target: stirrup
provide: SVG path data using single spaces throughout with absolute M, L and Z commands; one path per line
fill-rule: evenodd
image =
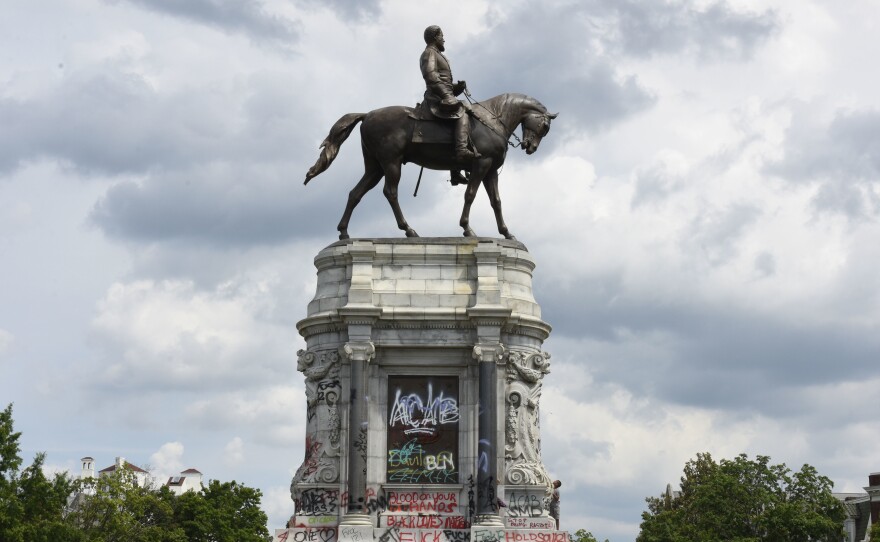
M 450 181 L 449 181 L 452 186 L 456 186 L 462 184 L 468 184 L 469 180 L 467 176 L 461 174 L 461 172 L 456 170 L 452 170 L 454 171 L 450 171 L 451 175 Z

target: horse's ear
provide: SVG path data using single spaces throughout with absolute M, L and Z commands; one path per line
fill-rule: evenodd
M 549 114 L 548 112 L 548 118 L 552 120 L 553 119 L 557 118 L 558 114 L 558 113 Z

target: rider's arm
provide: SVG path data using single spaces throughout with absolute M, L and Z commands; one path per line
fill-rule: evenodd
M 453 95 L 453 88 L 452 84 L 440 80 L 437 68 L 437 55 L 433 51 L 427 50 L 423 54 L 420 62 L 422 74 L 428 88 L 436 95 L 443 98 Z

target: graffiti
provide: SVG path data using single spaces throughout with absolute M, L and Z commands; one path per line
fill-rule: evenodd
M 556 531 L 528 531 L 508 530 L 505 535 L 504 542 L 568 542 L 567 533 Z
M 330 516 L 299 516 L 295 519 L 293 527 L 307 528 L 334 525 L 338 524 L 339 518 L 335 515 Z
M 474 480 L 473 475 L 468 475 L 468 517 L 473 518 L 475 511 L 475 503 L 474 496 L 475 498 L 474 485 Z
M 415 438 L 400 448 L 389 450 L 388 467 L 392 469 L 396 469 L 400 467 L 422 467 L 428 471 L 441 470 L 455 471 L 454 453 L 450 451 L 443 451 L 436 454 L 426 454 L 421 444 Z
M 327 400 L 327 393 L 336 393 L 338 394 L 337 390 L 341 389 L 341 382 L 337 379 L 332 380 L 325 380 L 317 383 L 316 391 L 317 395 L 316 397 L 318 401 Z
M 456 483 L 458 479 L 458 473 L 453 471 L 443 470 L 429 470 L 418 468 L 400 468 L 393 471 L 389 469 L 387 476 L 388 482 L 397 483 L 431 483 L 435 484 L 452 483 Z
M 436 434 L 438 425 L 455 423 L 459 421 L 459 411 L 457 401 L 454 397 L 445 397 L 442 391 L 437 397 L 433 397 L 433 386 L 429 381 L 427 399 L 423 400 L 416 392 L 402 397 L 400 388 L 397 390 L 389 419 L 389 426 L 394 427 L 397 423 L 407 427 L 404 431 L 405 434 L 421 434 L 432 435 Z
M 400 530 L 396 528 L 389 528 L 384 531 L 378 538 L 378 542 L 399 542 L 400 538 Z
M 299 501 L 299 508 L 298 512 L 304 515 L 313 515 L 317 516 L 338 514 L 339 504 L 339 492 L 335 490 L 317 489 L 307 489 L 302 492 Z
M 335 527 L 327 527 L 323 528 L 292 528 L 283 533 L 278 536 L 277 540 L 288 542 L 336 542 L 337 536 L 337 531 Z
M 320 453 L 322 445 L 319 441 L 315 440 L 308 436 L 306 436 L 306 443 L 305 458 L 300 470 L 297 474 L 297 479 L 306 479 L 314 475 L 320 467 Z
M 543 511 L 543 505 L 542 500 L 537 494 L 521 493 L 510 493 L 508 501 L 508 516 L 513 517 L 537 517 L 542 515 Z
M 415 515 L 389 515 L 381 516 L 381 526 L 390 527 L 416 529 L 468 529 L 470 524 L 464 516 Z
M 366 537 L 362 528 L 354 527 L 340 527 L 340 538 L 341 538 L 347 541 L 356 542 L 367 542 L 367 535 Z M 369 536 L 370 542 L 372 542 L 372 535 Z
M 448 542 L 470 542 L 470 530 L 444 530 L 443 532 Z
M 358 436 L 353 446 L 355 450 L 357 450 L 363 463 L 363 473 L 366 477 L 367 469 L 367 425 L 365 423 L 361 425 Z
M 482 506 L 481 513 L 489 510 L 493 511 L 497 511 L 498 507 L 497 503 L 494 477 L 490 476 L 483 481 L 478 481 L 478 499 Z
M 502 529 L 474 529 L 472 532 L 473 542 L 505 542 L 504 536 L 506 532 Z
M 387 472 L 387 481 L 394 483 L 458 483 L 458 445 L 460 417 L 457 396 L 459 384 L 458 378 L 449 376 L 401 376 L 393 375 L 388 377 L 388 389 Z
M 458 495 L 454 492 L 389 492 L 388 499 L 388 509 L 391 511 L 401 511 L 423 513 L 430 513 L 451 514 L 457 512 L 458 508 Z
M 510 528 L 517 529 L 548 530 L 556 530 L 556 523 L 553 518 L 545 517 L 539 517 L 535 518 L 527 517 L 506 517 L 505 522 L 506 526 Z

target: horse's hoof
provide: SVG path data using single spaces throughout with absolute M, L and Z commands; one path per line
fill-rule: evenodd
M 504 235 L 506 239 L 515 241 L 517 240 L 515 236 L 509 233 Z
M 475 237 L 477 236 L 475 232 L 470 228 L 466 228 L 468 229 L 465 229 L 463 235 L 466 237 Z
M 416 231 L 411 228 L 407 228 L 406 233 L 406 237 L 419 237 L 419 236 Z
M 339 240 L 346 240 L 350 238 L 347 232 L 340 232 L 339 236 Z

